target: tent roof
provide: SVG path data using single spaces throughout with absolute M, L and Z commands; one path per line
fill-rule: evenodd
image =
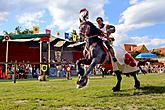
M 45 36 L 45 37 L 49 37 L 50 39 L 50 34 L 21 34 L 19 35 L 14 35 L 9 38 L 12 39 L 25 39 L 38 38 Z
M 50 38 L 51 46 L 57 47 L 60 48 L 63 46 L 68 47 L 75 47 L 81 45 L 85 44 L 83 43 L 85 42 L 74 42 L 70 41 L 67 39 L 59 38 L 59 36 L 53 36 L 49 34 L 18 34 L 20 35 L 16 35 L 10 36 L 9 42 L 23 42 L 36 41 L 40 41 L 40 37 L 48 37 Z M 0 41 L 6 40 L 4 38 L 4 35 L 0 35 Z
M 23 42 L 34 40 L 36 38 L 45 37 L 49 37 L 50 39 L 51 35 L 49 34 L 20 34 L 11 36 L 10 37 L 9 41 L 21 42 L 25 41 Z M 0 40 L 1 42 L 4 38 L 4 34 L 3 37 L 1 34 L 0 36 Z
M 4 37 L 5 36 L 0 35 L 0 41 L 2 41 Z
M 76 43 L 68 45 L 68 47 L 74 47 L 78 46 L 83 45 L 86 43 L 84 42 L 76 42 Z
M 141 53 L 135 57 L 138 58 L 147 58 L 145 59 L 150 58 L 157 58 L 157 55 L 156 54 L 148 53 Z

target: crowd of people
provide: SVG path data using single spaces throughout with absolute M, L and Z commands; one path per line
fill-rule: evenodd
M 148 73 L 165 73 L 165 65 L 153 65 L 149 63 L 151 62 L 147 62 L 144 64 L 140 65 L 141 71 L 141 73 L 145 73 L 143 74 Z
M 36 78 L 36 79 L 41 75 L 40 72 L 40 64 L 31 64 L 28 62 L 29 63 L 22 62 L 20 62 L 16 64 L 12 63 L 14 64 L 8 64 L 7 71 L 7 75 L 5 69 L 5 65 L 0 65 L 0 79 L 13 79 L 13 76 L 15 72 L 15 74 L 17 79 L 29 79 Z M 52 63 L 48 69 L 48 76 L 51 77 L 66 77 L 67 75 L 67 71 L 66 64 L 58 64 Z M 71 69 L 71 70 L 70 74 L 72 75 L 76 75 L 76 71 L 75 66 L 74 64 L 69 64 L 69 66 Z M 42 70 L 41 71 L 42 73 Z

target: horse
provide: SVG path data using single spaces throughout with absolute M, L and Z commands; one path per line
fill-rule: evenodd
M 128 53 L 123 49 L 113 47 L 115 51 L 115 55 L 117 59 L 117 62 L 114 62 L 111 57 L 110 52 L 106 51 L 109 50 L 105 48 L 103 41 L 99 36 L 102 36 L 102 34 L 100 30 L 92 23 L 89 21 L 85 21 L 85 22 L 80 24 L 80 36 L 85 37 L 85 40 L 84 38 L 85 45 L 83 53 L 85 57 L 78 60 L 77 60 L 76 64 L 77 72 L 79 75 L 79 77 L 77 83 L 77 88 L 81 88 L 87 85 L 88 79 L 89 74 L 93 71 L 94 67 L 99 64 L 107 64 L 112 63 L 113 71 L 117 77 L 117 81 L 115 86 L 111 89 L 115 92 L 118 91 L 120 91 L 121 82 L 122 78 L 122 73 L 127 74 L 125 75 L 129 76 L 131 75 L 134 79 L 135 82 L 134 87 L 135 89 L 139 89 L 140 87 L 140 82 L 137 77 L 136 75 L 139 71 L 138 65 L 134 58 Z M 87 65 L 89 65 L 86 72 L 82 66 L 82 64 Z M 120 52 L 126 52 L 122 54 Z

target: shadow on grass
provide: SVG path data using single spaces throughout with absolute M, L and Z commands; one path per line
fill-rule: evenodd
M 154 94 L 152 93 L 160 94 L 165 93 L 165 86 L 145 86 L 140 88 L 143 92 L 141 93 L 146 94 Z
M 144 86 L 139 89 L 127 89 L 116 92 L 110 92 L 112 93 L 105 91 L 101 91 L 106 93 L 104 94 L 92 96 L 87 96 L 93 98 L 97 98 L 112 97 L 122 97 L 137 96 L 145 95 L 154 94 L 161 94 L 165 93 L 165 86 Z
M 131 96 L 138 96 L 142 95 L 155 94 L 161 94 L 165 93 L 165 86 L 146 86 L 142 87 L 138 90 L 134 90 L 133 92 L 129 92 L 133 90 L 133 89 L 122 90 L 119 92 L 115 92 L 111 95 L 116 96 L 122 97 Z

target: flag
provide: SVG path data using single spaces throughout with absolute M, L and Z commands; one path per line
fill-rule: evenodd
M 59 36 L 60 34 L 60 32 L 57 32 L 56 35 Z
M 39 27 L 37 26 L 33 26 L 33 34 L 38 34 L 39 32 Z
M 47 29 L 45 29 L 46 34 L 51 34 L 51 30 Z
M 69 33 L 65 33 L 65 39 L 69 39 Z
M 72 39 L 75 43 L 77 38 L 77 37 L 78 36 L 72 33 Z
M 47 42 L 51 42 L 50 41 L 49 37 L 45 36 L 44 36 L 40 38 L 40 41 L 45 42 L 43 41 Z

